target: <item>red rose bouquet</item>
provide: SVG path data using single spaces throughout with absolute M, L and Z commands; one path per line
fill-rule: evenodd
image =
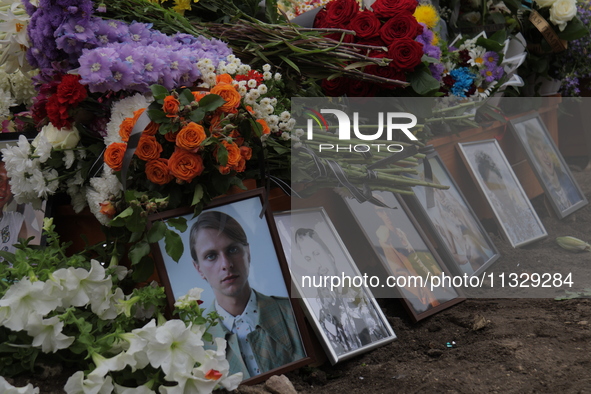
M 325 9 L 318 13 L 314 26 L 318 28 L 334 28 L 351 30 L 353 34 L 332 33 L 328 36 L 333 39 L 356 44 L 360 46 L 367 46 L 369 56 L 373 58 L 382 58 L 389 61 L 387 66 L 367 65 L 363 71 L 369 74 L 410 83 L 415 94 L 429 95 L 437 91 L 439 84 L 431 74 L 428 63 L 423 61 L 423 55 L 433 56 L 425 52 L 426 48 L 420 37 L 429 27 L 417 20 L 413 14 L 419 4 L 414 0 L 378 0 L 371 5 L 372 9 L 361 10 L 356 0 L 333 0 L 326 5 Z M 404 95 L 399 85 L 384 83 L 361 82 L 362 86 L 348 78 L 337 78 L 330 80 L 325 80 L 322 84 L 325 94 L 332 96 L 346 94 L 350 96 L 369 95 Z

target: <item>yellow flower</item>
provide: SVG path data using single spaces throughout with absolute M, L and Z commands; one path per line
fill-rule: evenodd
M 434 33 L 433 38 L 431 44 L 435 46 L 437 46 L 439 42 L 440 39 L 438 34 L 436 33 Z
M 439 16 L 435 8 L 430 4 L 420 4 L 416 9 L 413 15 L 419 23 L 424 23 L 429 29 L 433 29 L 439 21 Z
M 184 16 L 184 12 L 191 9 L 191 0 L 174 0 L 174 6 L 172 7 L 174 11 Z

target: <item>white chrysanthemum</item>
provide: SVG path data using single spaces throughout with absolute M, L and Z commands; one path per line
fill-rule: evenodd
M 233 63 L 230 64 L 226 66 L 227 73 L 232 74 L 236 74 L 238 66 L 237 66 Z
M 2 89 L 0 89 L 0 119 L 5 119 L 9 117 L 10 115 L 10 107 L 14 106 L 17 104 L 10 92 L 11 91 L 6 91 Z
M 120 125 L 127 117 L 133 117 L 133 113 L 139 109 L 148 107 L 152 100 L 153 99 L 148 99 L 143 95 L 138 93 L 133 96 L 125 98 L 113 104 L 111 110 L 111 119 L 106 127 L 107 135 L 104 140 L 107 146 L 115 142 L 122 142 L 119 132 Z
M 260 94 L 263 95 L 267 93 L 268 91 L 268 89 L 266 85 L 264 84 L 260 84 L 257 89 Z
M 266 64 L 262 66 L 262 70 L 265 72 L 269 72 L 271 70 L 271 66 L 268 64 Z
M 250 105 L 254 105 L 256 103 L 255 99 L 253 99 L 251 95 L 247 94 L 246 94 L 244 98 L 244 100 L 245 104 Z
M 232 62 L 236 60 L 237 59 L 235 55 L 233 54 L 231 54 L 227 56 L 226 59 L 228 62 Z
M 267 106 L 262 106 L 261 110 L 265 115 L 269 115 L 273 114 L 275 109 L 274 108 L 272 105 L 265 105 Z
M 71 150 L 65 150 L 63 159 L 65 166 L 66 169 L 70 169 L 71 168 L 73 164 L 75 159 L 75 155 L 73 151 Z
M 59 186 L 59 179 L 58 181 L 59 174 L 57 170 L 53 168 L 49 168 L 44 170 L 43 171 L 44 184 L 36 185 L 35 189 L 39 198 L 46 199 L 50 195 L 55 193 Z
M 280 81 L 282 79 L 282 75 L 279 73 L 275 73 L 274 76 L 275 81 Z
M 86 193 L 86 187 L 81 187 L 77 185 L 73 183 L 69 183 L 66 192 L 70 196 L 71 200 L 71 204 L 73 208 L 76 213 L 80 213 L 86 206 L 87 202 L 85 197 Z
M 218 65 L 218 70 L 216 71 L 220 74 L 223 74 L 228 73 L 227 67 L 225 65 L 223 66 Z
M 283 111 L 279 116 L 281 121 L 283 122 L 287 122 L 291 117 L 291 114 L 287 111 Z
M 257 81 L 255 79 L 251 79 L 249 80 L 248 81 L 248 87 L 252 89 L 257 87 Z
M 242 75 L 246 75 L 251 69 L 251 67 L 250 66 L 246 64 L 243 64 L 238 67 L 238 74 Z
M 32 99 L 37 95 L 37 91 L 35 89 L 31 77 L 38 74 L 38 70 L 23 73 L 20 70 L 11 75 L 10 79 L 12 90 L 15 100 L 19 104 L 24 104 L 28 106 L 32 105 Z
M 264 98 L 260 100 L 260 104 L 261 106 L 265 106 L 270 105 L 271 101 L 271 99 L 267 97 Z
M 203 80 L 211 86 L 214 86 L 217 82 L 217 75 L 213 72 L 208 72 L 204 74 Z
M 237 90 L 239 94 L 243 97 L 247 94 L 248 90 L 247 90 L 246 86 L 238 86 Z
M 283 132 L 281 135 L 281 138 L 286 141 L 287 141 L 291 139 L 291 135 L 287 132 Z
M 94 216 L 104 225 L 108 225 L 110 218 L 100 212 L 101 208 L 100 204 L 110 200 L 113 197 L 119 197 L 123 189 L 122 185 L 116 175 L 113 174 L 111 169 L 105 164 L 103 167 L 103 171 L 101 177 L 95 177 L 90 179 L 90 186 L 86 191 L 86 199 L 88 202 L 89 207 Z
M 294 132 L 295 135 L 299 137 L 302 137 L 305 133 L 306 132 L 302 129 L 296 129 Z
M 10 79 L 10 75 L 5 71 L 3 66 L 0 66 L 0 90 L 2 90 L 6 92 L 10 92 L 12 87 L 11 84 Z
M 271 80 L 273 77 L 272 73 L 268 71 L 265 71 L 263 74 L 263 79 L 266 81 Z
M 303 146 L 301 142 L 294 142 L 296 143 L 292 143 L 294 144 L 292 145 L 294 149 L 298 149 L 302 147 Z
M 277 126 L 279 122 L 279 117 L 276 115 L 270 115 L 266 120 L 269 126 Z
M 251 89 L 248 94 L 255 100 L 259 98 L 260 97 L 260 93 L 255 89 Z
M 272 99 L 271 97 L 271 101 L 270 105 L 275 106 L 277 105 L 277 98 L 273 97 Z

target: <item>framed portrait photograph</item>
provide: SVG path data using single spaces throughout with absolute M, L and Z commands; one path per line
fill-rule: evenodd
M 331 363 L 334 364 L 393 341 L 396 336 L 369 288 L 362 282 L 362 276 L 324 209 L 319 207 L 276 213 L 275 218 L 279 234 L 292 275 L 295 286 L 302 299 L 305 311 Z
M 184 218 L 188 221 L 186 231 L 179 233 L 185 250 L 177 263 L 165 251 L 164 241 L 152 245 L 158 274 L 165 289 L 170 310 L 176 300 L 194 288 L 202 288 L 201 298 L 206 315 L 210 312 L 216 312 L 220 316 L 217 323 L 207 331 L 215 338 L 225 338 L 227 342 L 226 356 L 230 364 L 230 374 L 243 372 L 244 383 L 253 384 L 266 379 L 272 374 L 277 374 L 306 365 L 312 361 L 311 339 L 307 333 L 303 313 L 297 301 L 291 298 L 291 278 L 277 234 L 271 212 L 263 207 L 264 189 L 257 189 L 216 199 L 195 218 L 191 208 L 178 209 L 150 216 L 148 222 L 163 221 L 167 223 L 173 219 Z M 206 349 L 217 349 L 213 341 L 205 345 Z
M 395 286 L 388 285 L 392 290 L 392 297 L 401 297 L 407 311 L 415 322 L 464 300 L 460 290 L 447 283 L 435 285 L 433 277 L 450 274 L 437 253 L 422 231 L 402 198 L 392 192 L 382 191 L 373 191 L 373 197 L 383 203 L 383 207 L 368 201 L 361 203 L 352 198 L 345 198 L 346 203 L 373 250 L 378 255 L 388 277 L 381 280 L 385 282 L 395 280 Z
M 7 174 L 2 154 L 0 153 L 0 244 L 0 251 L 4 251 L 12 253 L 15 251 L 14 244 L 18 243 L 19 238 L 26 239 L 30 239 L 29 245 L 43 246 L 45 241 L 42 233 L 43 219 L 47 216 L 51 216 L 49 211 L 50 205 L 47 201 L 43 201 L 41 207 L 35 207 L 31 204 L 17 204 L 11 190 L 10 179 Z M 0 133 L 0 150 L 17 144 L 20 135 L 28 135 L 21 133 Z
M 542 119 L 537 112 L 529 115 L 517 118 L 510 121 L 514 133 L 524 150 L 531 166 L 557 216 L 562 219 L 587 204 L 588 202 L 551 137 Z
M 440 252 L 449 268 L 457 274 L 478 275 L 482 273 L 499 258 L 500 254 L 449 172 L 438 153 L 433 150 L 416 168 L 419 173 L 418 177 L 423 180 L 443 185 L 449 186 L 449 189 L 442 189 L 420 186 L 413 187 L 414 195 L 405 197 L 418 214 L 430 228 L 431 232 L 437 237 L 437 244 L 441 245 Z
M 487 201 L 504 236 L 514 248 L 523 246 L 546 237 L 547 233 L 543 225 L 511 167 L 498 143 L 495 139 L 463 143 L 458 143 L 457 148 L 472 177 Z

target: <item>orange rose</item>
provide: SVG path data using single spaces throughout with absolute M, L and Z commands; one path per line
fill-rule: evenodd
M 216 94 L 222 97 L 225 101 L 227 102 L 218 108 L 225 113 L 237 113 L 237 108 L 240 103 L 241 97 L 237 90 L 232 85 L 228 84 L 219 84 L 211 89 L 211 94 Z
M 170 96 L 168 96 L 164 98 L 163 107 L 162 107 L 164 112 L 165 112 L 167 117 L 175 117 L 179 111 L 180 103 L 175 97 L 168 95 Z
M 244 139 L 238 131 L 239 130 L 232 130 L 232 131 L 229 135 L 236 144 L 240 147 L 244 143 Z
M 119 134 L 122 140 L 122 141 L 127 142 L 128 140 L 135 123 L 134 119 L 130 117 L 131 118 L 126 118 L 121 124 L 119 130 Z
M 107 201 L 99 204 L 101 206 L 100 211 L 100 213 L 106 215 L 110 220 L 114 217 L 116 213 L 116 209 L 114 205 L 113 205 L 111 201 Z
M 142 160 L 146 161 L 158 159 L 163 149 L 161 145 L 154 136 L 146 135 L 145 134 L 140 137 L 137 148 L 134 153 L 136 155 Z
M 248 112 L 252 115 L 256 114 L 255 113 L 255 112 L 252 108 L 251 106 L 247 106 L 245 107 Z
M 207 137 L 205 133 L 204 128 L 200 125 L 191 121 L 187 126 L 183 127 L 178 133 L 176 140 L 176 145 L 181 148 L 186 149 L 195 153 L 201 144 Z
M 124 156 L 127 149 L 127 143 L 117 143 L 117 142 L 109 145 L 106 149 L 104 155 L 104 160 L 107 165 L 115 171 L 120 171 L 121 169 Z
M 164 185 L 168 183 L 174 179 L 173 175 L 172 175 L 168 166 L 168 159 L 160 158 L 148 161 L 145 168 L 146 175 L 149 181 L 156 184 L 160 185 Z
M 203 160 L 201 156 L 182 149 L 177 149 L 171 156 L 168 162 L 168 166 L 171 173 L 179 180 L 190 182 L 197 176 L 198 176 L 204 171 Z
M 225 83 L 231 84 L 233 81 L 233 79 L 229 74 L 225 73 L 224 74 L 218 75 L 216 78 L 216 84 Z
M 244 158 L 246 160 L 250 160 L 252 156 L 252 149 L 249 147 L 245 146 L 241 146 L 240 149 L 240 153 L 243 159 Z
M 228 153 L 228 158 L 227 165 L 231 167 L 235 167 L 239 162 L 241 158 L 240 149 L 234 142 L 230 142 L 223 140 L 222 145 L 227 149 Z
M 144 108 L 134 111 L 133 115 L 134 114 L 133 118 L 134 124 L 136 123 L 139 118 L 146 109 L 147 108 Z
M 152 121 L 146 127 L 143 132 L 143 134 L 148 135 L 156 135 L 159 129 L 159 124 Z
M 164 136 L 165 139 L 170 142 L 175 142 L 178 134 L 178 132 L 167 132 Z
M 211 117 L 210 121 L 210 125 L 209 129 L 210 133 L 214 133 L 216 131 L 221 131 L 221 119 L 219 113 L 218 114 L 216 110 L 216 113 Z
M 196 102 L 198 102 L 204 97 L 209 94 L 209 92 L 203 91 L 193 91 L 192 93 Z
M 218 166 L 218 170 L 222 175 L 226 175 L 230 173 L 231 169 L 228 165 L 224 166 Z
M 238 172 L 244 172 L 246 168 L 246 161 L 242 156 L 238 164 L 234 169 Z
M 262 125 L 262 134 L 269 134 L 270 132 L 270 128 L 267 123 L 264 119 L 256 119 L 256 123 L 257 122 Z

